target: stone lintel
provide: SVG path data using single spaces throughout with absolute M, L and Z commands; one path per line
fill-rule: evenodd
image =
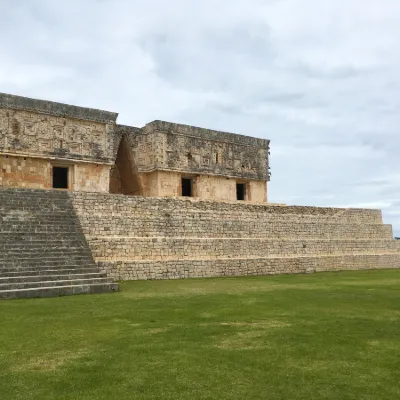
M 267 149 L 269 146 L 270 140 L 266 139 L 256 138 L 238 134 L 208 129 L 187 125 L 168 122 L 159 120 L 155 120 L 145 125 L 142 130 L 146 133 L 153 131 L 157 131 L 166 132 L 174 134 L 181 134 L 187 136 L 192 136 L 215 141 L 230 142 L 239 145 L 253 146 Z

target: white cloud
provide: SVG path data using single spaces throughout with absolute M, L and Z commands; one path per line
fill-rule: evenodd
M 349 205 L 384 208 L 385 222 L 392 223 L 400 236 L 400 175 L 397 171 L 398 161 L 400 112 L 400 2 L 389 0 L 268 0 L 197 1 L 183 0 L 113 0 L 72 0 L 63 4 L 49 0 L 0 0 L 0 34 L 7 39 L 0 42 L 0 91 L 120 112 L 120 123 L 141 125 L 156 118 L 263 137 L 271 139 L 272 179 L 269 192 L 270 201 L 327 206 Z

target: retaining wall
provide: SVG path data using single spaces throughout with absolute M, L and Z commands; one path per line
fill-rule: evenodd
M 132 197 L 94 193 L 71 193 L 74 205 L 94 257 L 99 266 L 113 278 L 122 280 L 139 279 L 168 279 L 192 277 L 255 275 L 378 268 L 396 268 L 400 266 L 400 245 L 393 239 L 391 225 L 383 225 L 381 212 L 377 210 L 290 206 L 202 201 L 197 199 Z

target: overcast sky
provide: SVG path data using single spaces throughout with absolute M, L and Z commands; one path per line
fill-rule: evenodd
M 0 91 L 119 112 L 119 122 L 136 126 L 158 119 L 239 133 L 271 140 L 271 182 L 269 188 L 269 201 L 301 205 L 381 208 L 384 212 L 384 222 L 394 224 L 395 235 L 400 235 L 400 0 L 392 0 L 82 0 L 0 0 Z

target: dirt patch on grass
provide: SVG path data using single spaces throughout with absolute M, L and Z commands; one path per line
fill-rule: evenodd
M 80 349 L 82 350 L 68 351 L 56 351 L 49 354 L 43 355 L 40 357 L 35 357 L 28 360 L 22 363 L 16 365 L 11 369 L 16 372 L 36 370 L 37 371 L 53 371 L 63 367 L 69 363 L 74 362 L 80 359 L 85 357 L 92 352 L 87 349 Z
M 393 341 L 385 340 L 371 340 L 366 342 L 369 347 L 374 348 L 379 351 L 384 350 L 394 351 L 398 351 L 398 343 Z
M 200 312 L 200 317 L 203 318 L 211 318 L 215 317 L 215 314 L 214 313 L 206 312 L 202 312 L 201 314 Z
M 214 346 L 221 349 L 236 350 L 251 350 L 267 348 L 269 346 L 262 340 L 265 336 L 265 331 L 248 331 L 246 332 L 238 332 L 231 336 L 218 341 Z
M 247 350 L 264 349 L 270 347 L 267 341 L 267 337 L 270 332 L 275 330 L 285 328 L 292 325 L 284 321 L 276 320 L 263 320 L 265 321 L 245 322 L 239 322 L 235 321 L 231 322 L 224 322 L 214 325 L 222 327 L 242 328 L 246 328 L 249 330 L 235 332 L 228 336 L 224 334 L 223 338 L 219 337 L 215 337 L 216 340 L 215 347 L 223 349 L 238 350 Z
M 229 282 L 222 278 L 220 282 L 213 282 L 209 285 L 208 282 L 200 283 L 196 282 L 196 285 L 185 282 L 173 282 L 169 286 L 163 281 L 158 282 L 161 288 L 150 287 L 145 291 L 140 290 L 138 291 L 124 290 L 124 285 L 119 295 L 126 298 L 144 299 L 147 298 L 167 298 L 195 296 L 202 296 L 215 294 L 234 295 L 243 295 L 253 293 L 277 291 L 290 289 L 305 290 L 318 290 L 322 288 L 312 283 L 300 283 L 296 282 L 290 283 L 283 283 L 272 281 L 264 280 L 260 282 L 248 281 L 241 280 L 237 283 L 233 285 Z M 257 298 L 247 299 L 249 305 L 250 304 L 257 302 Z
M 377 279 L 375 280 L 351 280 L 345 281 L 347 280 L 340 281 L 340 285 L 355 286 L 372 286 L 375 290 L 377 286 L 395 286 L 400 284 L 400 279 Z
M 283 321 L 275 320 L 264 320 L 266 321 L 248 322 L 223 322 L 219 324 L 222 326 L 233 326 L 242 327 L 261 328 L 280 328 L 289 326 L 292 325 L 288 323 Z
M 208 327 L 209 326 L 222 327 L 220 326 L 227 327 L 241 327 L 257 329 L 277 328 L 281 328 L 291 326 L 291 324 L 287 322 L 278 320 L 265 320 L 261 321 L 235 321 L 213 322 L 201 323 L 200 326 Z
M 151 334 L 155 334 L 167 332 L 170 329 L 168 328 L 150 328 L 148 329 L 142 331 L 144 331 L 143 333 Z

